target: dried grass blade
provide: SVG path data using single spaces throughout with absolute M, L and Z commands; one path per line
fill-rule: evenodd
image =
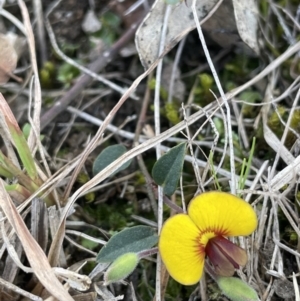
M 2 279 L 3 279 L 13 284 L 18 274 L 19 268 L 13 261 L 11 257 L 9 256 L 5 259 L 4 268 L 2 275 Z M 18 239 L 14 239 L 16 238 L 15 234 L 12 239 L 12 243 L 14 246 L 17 256 L 20 258 L 23 252 L 23 248 L 20 241 Z
M 20 260 L 20 256 L 19 255 L 16 251 L 14 247 L 10 242 L 8 238 L 6 233 L 4 224 L 2 212 L 0 215 L 0 219 L 2 220 L 1 225 L 1 233 L 5 246 L 6 244 L 6 249 L 11 259 L 12 259 L 16 266 L 17 266 L 25 272 L 27 273 L 31 273 L 33 272 L 32 269 L 25 266 L 24 266 Z
M 29 300 L 38 301 L 43 301 L 43 299 L 24 290 L 13 284 L 12 283 L 5 280 L 0 277 L 0 285 L 6 288 L 6 289 L 14 292 L 29 299 Z M 3 289 L 1 292 L 1 297 L 3 297 Z
M 9 130 L 5 121 L 5 120 L 4 116 L 0 116 L 0 135 L 3 140 L 4 145 L 7 152 L 7 157 L 9 157 L 13 164 L 17 166 L 21 170 L 18 159 L 12 144 L 11 137 Z
M 296 175 L 300 173 L 300 157 L 299 155 L 296 159 L 283 169 L 279 172 L 271 179 L 270 184 L 270 188 L 271 186 L 273 191 L 277 191 L 283 187 L 285 185 L 289 183 L 294 179 L 298 176 Z
M 22 15 L 28 43 L 31 63 L 34 74 L 34 102 L 33 121 L 32 128 L 29 136 L 28 143 L 30 150 L 33 150 L 37 139 L 39 139 L 40 131 L 40 119 L 42 98 L 41 93 L 41 88 L 40 84 L 38 68 L 37 64 L 36 55 L 35 42 L 34 35 L 31 24 L 29 15 L 28 10 L 24 1 L 22 0 L 18 0 L 18 2 Z M 33 128 L 35 128 L 35 132 L 34 134 Z
M 16 209 L 9 196 L 6 192 L 3 184 L 1 181 L 0 186 L 0 205 L 9 221 L 16 232 L 22 244 L 27 257 L 32 269 L 39 280 L 44 286 L 53 296 L 59 300 L 66 301 L 73 301 L 73 299 L 65 289 L 56 277 L 49 263 L 45 254 L 40 247 L 36 241 L 34 240 L 17 210 Z
M 4 117 L 10 133 L 13 142 L 17 150 L 23 164 L 29 176 L 33 179 L 37 179 L 38 176 L 34 160 L 25 138 L 11 110 L 2 94 L 0 92 L 0 109 L 1 113 Z
M 48 242 L 48 212 L 46 206 L 46 204 L 42 200 L 38 198 L 34 198 L 32 201 L 31 212 L 31 231 L 32 235 L 45 253 L 46 249 Z
M 295 292 L 295 296 L 296 300 L 294 301 L 300 301 L 300 297 L 299 288 L 296 277 L 295 273 L 293 273 L 293 283 Z

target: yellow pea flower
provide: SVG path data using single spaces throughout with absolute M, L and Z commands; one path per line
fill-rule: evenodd
M 163 261 L 170 275 L 178 282 L 185 285 L 191 285 L 196 283 L 200 280 L 203 271 L 206 254 L 214 267 L 216 273 L 222 276 L 233 276 L 235 269 L 245 265 L 247 261 L 247 255 L 245 251 L 225 238 L 231 236 L 245 236 L 250 234 L 257 228 L 257 218 L 254 210 L 247 202 L 229 193 L 213 191 L 203 193 L 195 197 L 189 204 L 187 214 L 178 214 L 168 219 L 164 224 L 161 231 L 159 242 L 159 250 Z

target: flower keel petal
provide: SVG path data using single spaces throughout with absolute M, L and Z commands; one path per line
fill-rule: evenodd
M 235 244 L 223 237 L 215 237 L 209 241 L 206 247 L 205 251 L 211 262 L 214 265 L 216 273 L 222 276 L 232 276 L 235 270 L 242 266 L 246 265 L 247 261 L 247 255 L 244 249 L 241 248 Z
M 191 285 L 197 283 L 201 278 L 203 271 L 205 253 L 197 241 L 199 231 L 188 215 L 184 214 L 177 214 L 167 220 L 163 226 L 160 236 L 159 243 L 159 250 L 163 261 L 169 273 L 176 281 L 186 285 Z

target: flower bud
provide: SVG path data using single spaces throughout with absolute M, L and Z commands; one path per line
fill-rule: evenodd
M 259 299 L 255 290 L 246 283 L 240 279 L 239 278 L 231 277 L 218 277 L 216 281 L 217 281 L 219 288 L 222 290 L 223 294 L 233 301 L 259 301 Z
M 105 271 L 104 277 L 105 285 L 107 285 L 111 283 L 120 281 L 124 279 L 132 273 L 136 267 L 139 261 L 139 256 L 135 253 L 127 253 L 120 256 L 111 264 L 106 272 Z

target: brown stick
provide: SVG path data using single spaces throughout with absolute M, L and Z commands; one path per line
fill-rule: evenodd
M 61 98 L 49 109 L 41 116 L 41 131 L 56 117 L 66 109 L 66 108 L 76 97 L 85 87 L 91 83 L 91 78 L 88 74 L 83 74 L 72 88 Z M 88 66 L 89 69 L 95 73 L 100 71 L 113 59 L 114 59 L 121 49 L 132 39 L 139 24 L 141 20 L 132 25 L 121 37 L 121 38 L 114 43 L 111 48 L 106 51 L 102 53 L 100 57 Z

